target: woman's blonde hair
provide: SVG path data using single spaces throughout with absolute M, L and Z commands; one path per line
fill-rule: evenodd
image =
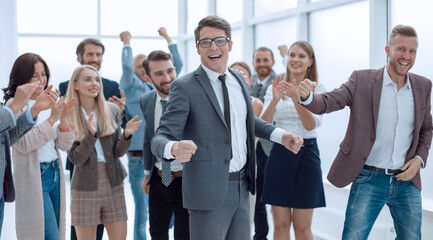
M 297 41 L 292 44 L 289 49 L 289 53 L 290 53 L 290 49 L 294 46 L 298 46 L 302 48 L 306 53 L 308 55 L 309 59 L 313 60 L 313 61 L 312 65 L 308 68 L 306 74 L 305 73 L 304 79 L 301 79 L 301 81 L 305 79 L 306 78 L 307 78 L 314 82 L 318 82 L 318 75 L 316 61 L 314 51 L 310 43 L 306 41 Z M 286 71 L 286 73 L 284 77 L 284 81 L 288 82 L 292 82 L 291 81 L 290 77 L 291 73 L 289 69 L 289 64 L 287 64 Z
M 73 73 L 70 81 L 68 87 L 66 101 L 68 101 L 72 98 L 76 98 L 75 109 L 69 116 L 68 119 L 76 128 L 76 137 L 75 141 L 82 141 L 88 129 L 87 125 L 87 121 L 84 116 L 81 108 L 81 104 L 79 94 L 74 88 L 74 86 L 79 79 L 83 71 L 87 69 L 94 70 L 97 74 L 99 80 L 100 78 L 99 73 L 93 66 L 87 65 L 83 65 L 76 68 Z M 97 121 L 97 130 L 100 137 L 107 136 L 113 134 L 117 125 L 114 124 L 112 114 L 106 103 L 103 93 L 103 87 L 101 82 L 98 95 L 95 98 L 96 105 L 94 110 Z

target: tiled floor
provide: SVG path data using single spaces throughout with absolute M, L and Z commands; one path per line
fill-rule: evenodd
M 5 214 L 2 232 L 1 240 L 16 240 L 15 225 L 15 203 L 6 203 L 5 210 Z M 128 215 L 127 228 L 128 229 L 127 238 L 129 240 L 133 240 L 133 236 L 134 208 L 134 204 L 133 197 L 131 191 L 129 182 L 127 177 L 124 182 L 125 186 L 125 195 Z M 70 182 L 68 181 L 66 182 L 67 206 L 66 239 L 69 239 L 70 233 L 70 215 L 69 209 L 70 191 Z M 270 231 L 268 235 L 268 239 L 272 239 L 273 229 L 272 218 L 270 212 L 270 207 L 268 207 L 268 218 L 270 227 Z M 120 159 L 127 170 L 127 158 L 126 156 Z M 170 230 L 170 239 L 174 239 L 173 234 L 173 230 Z M 108 236 L 105 231 L 103 240 L 108 240 Z M 150 236 L 147 225 L 147 239 L 150 239 Z M 69 175 L 67 175 L 65 179 L 69 179 Z M 68 171 L 65 172 L 68 173 Z

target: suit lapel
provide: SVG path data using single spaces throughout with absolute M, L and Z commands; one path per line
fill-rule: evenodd
M 373 116 L 375 129 L 377 128 L 377 124 L 379 109 L 381 94 L 383 80 L 384 68 L 383 68 L 379 71 L 378 71 L 377 75 L 374 76 L 372 84 L 372 89 L 373 109 Z
M 421 108 L 425 107 L 421 104 L 425 97 L 420 85 L 418 83 L 414 78 L 415 78 L 413 74 L 408 73 L 410 82 L 412 89 L 414 104 L 414 126 L 415 132 L 416 130 L 421 128 L 420 124 L 421 125 L 423 120 L 421 114 Z M 411 145 L 412 147 L 415 143 L 415 139 L 414 137 Z
M 155 131 L 154 121 L 155 111 L 155 105 L 157 96 L 155 95 L 157 94 L 155 90 L 154 90 L 150 99 L 150 101 L 148 101 L 149 117 L 148 116 L 149 120 L 150 121 L 145 124 L 149 127 L 148 129 L 148 133 L 149 139 L 152 139 L 154 135 Z
M 220 107 L 216 96 L 212 86 L 208 77 L 206 73 L 202 67 L 201 66 L 196 70 L 195 75 L 197 77 L 198 81 L 201 85 L 205 91 L 207 95 L 215 110 L 219 116 L 222 122 L 225 124 L 224 116 Z

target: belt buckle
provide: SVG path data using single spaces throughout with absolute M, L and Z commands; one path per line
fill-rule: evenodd
M 385 170 L 385 174 L 388 175 L 395 175 L 392 173 L 388 172 L 388 169 L 387 168 L 383 169 Z

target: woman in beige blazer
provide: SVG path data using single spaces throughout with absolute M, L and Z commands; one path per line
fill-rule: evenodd
M 77 110 L 68 118 L 77 128 L 76 137 L 72 147 L 68 152 L 69 159 L 74 165 L 74 171 L 71 182 L 71 224 L 75 227 L 78 239 L 95 239 L 97 224 L 104 224 L 107 230 L 110 239 L 126 239 L 126 222 L 127 218 L 123 184 L 126 173 L 119 159 L 128 149 L 132 135 L 138 128 L 141 122 L 137 121 L 138 115 L 128 122 L 123 133 L 120 126 L 121 122 L 120 108 L 115 104 L 105 101 L 103 94 L 101 81 L 97 70 L 89 65 L 82 65 L 75 70 L 69 83 L 67 94 L 67 99 L 77 98 L 75 106 Z
M 9 105 L 12 101 L 18 86 L 31 82 L 40 82 L 39 86 L 31 96 L 29 102 L 19 113 L 23 112 L 32 107 L 38 97 L 43 95 L 50 98 L 53 105 L 50 111 L 40 112 L 38 119 L 38 124 L 34 127 L 12 146 L 13 156 L 13 174 L 15 179 L 16 197 L 16 230 L 18 239 L 46 239 L 50 240 L 65 239 L 65 183 L 61 158 L 58 149 L 65 151 L 71 147 L 75 138 L 73 126 L 68 123 L 67 116 L 71 113 L 75 99 L 65 102 L 65 98 L 58 99 L 59 92 L 51 90 L 52 86 L 48 87 L 50 73 L 46 63 L 38 54 L 26 53 L 17 58 L 12 69 L 9 86 L 4 89 L 6 105 Z

